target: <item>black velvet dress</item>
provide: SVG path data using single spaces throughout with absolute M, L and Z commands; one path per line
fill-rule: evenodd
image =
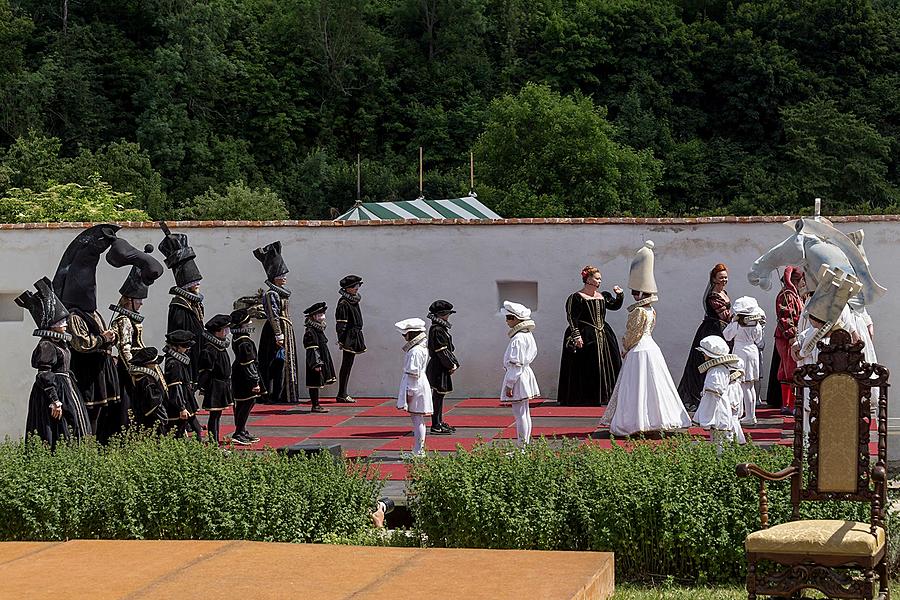
M 454 354 L 454 347 L 450 333 L 447 327 L 439 323 L 433 323 L 428 332 L 428 348 L 429 358 L 426 368 L 426 375 L 431 386 L 437 393 L 446 394 L 452 392 L 453 388 L 450 370 L 458 368 L 459 363 Z
M 562 405 L 590 405 L 597 406 L 607 403 L 614 387 L 621 365 L 621 355 L 615 334 L 605 319 L 607 310 L 619 310 L 623 304 L 624 296 L 621 292 L 615 296 L 604 290 L 600 298 L 588 299 L 577 292 L 568 297 L 566 304 L 568 326 L 564 338 L 559 377 L 558 402 Z M 574 338 L 580 334 L 583 342 L 583 348 L 574 347 Z
M 719 293 L 708 291 L 704 303 L 704 318 L 696 332 L 691 345 L 689 354 L 678 389 L 679 394 L 685 407 L 692 409 L 699 405 L 705 379 L 705 374 L 701 374 L 698 369 L 700 365 L 707 360 L 704 354 L 696 349 L 703 338 L 712 335 L 722 336 L 724 329 L 732 319 L 730 299 L 726 292 Z
M 203 408 L 210 411 L 223 410 L 234 403 L 231 377 L 232 373 L 231 362 L 227 349 L 228 345 L 226 340 L 220 340 L 204 332 L 204 347 L 200 355 L 199 385 L 203 393 Z
M 42 338 L 32 354 L 32 365 L 38 372 L 30 394 L 28 411 L 26 421 L 26 436 L 37 435 L 54 448 L 59 440 L 79 439 L 91 433 L 89 418 L 80 392 L 74 383 L 70 368 L 70 351 L 64 341 Z M 50 405 L 58 401 L 62 404 L 62 415 L 60 419 L 52 419 Z
M 321 388 L 332 384 L 336 381 L 335 370 L 328 346 L 328 340 L 324 331 L 325 327 L 307 320 L 303 343 L 306 353 L 306 388 Z M 321 368 L 317 372 L 316 367 Z
M 195 337 L 195 344 L 190 348 L 189 355 L 191 360 L 190 365 L 190 382 L 194 384 L 198 383 L 200 355 L 204 345 L 203 339 L 204 327 L 204 308 L 202 302 L 193 302 L 177 294 L 172 299 L 169 306 L 167 329 L 167 334 L 180 329 L 193 333 Z

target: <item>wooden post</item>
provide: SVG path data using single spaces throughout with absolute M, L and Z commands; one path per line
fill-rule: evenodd
M 472 151 L 470 151 L 470 192 L 474 191 L 474 155 Z
M 357 159 L 357 189 L 356 198 L 358 204 L 361 199 L 361 170 L 360 159 L 360 155 L 358 152 Z
M 420 196 L 424 198 L 423 185 L 423 147 L 419 146 L 419 186 Z

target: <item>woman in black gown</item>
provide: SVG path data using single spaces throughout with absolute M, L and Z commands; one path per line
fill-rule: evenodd
M 704 311 L 704 318 L 697 330 L 691 345 L 688 358 L 678 389 L 679 394 L 686 409 L 695 410 L 699 404 L 705 377 L 698 369 L 699 365 L 708 359 L 697 349 L 700 341 L 705 337 L 713 335 L 721 337 L 724 329 L 732 319 L 731 304 L 730 299 L 725 289 L 728 282 L 728 274 L 727 267 L 723 264 L 719 263 L 711 270 L 703 301 Z
M 614 295 L 599 291 L 602 279 L 599 269 L 587 265 L 581 272 L 584 288 L 569 296 L 566 303 L 567 322 L 560 368 L 558 399 L 559 405 L 600 405 L 608 402 L 621 366 L 621 356 L 615 334 L 606 321 L 606 310 L 620 310 L 624 298 L 622 289 L 618 286 L 613 287 Z

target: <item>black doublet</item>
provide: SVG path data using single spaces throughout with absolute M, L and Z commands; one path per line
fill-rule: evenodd
M 306 320 L 306 327 L 303 339 L 303 344 L 306 351 L 306 387 L 311 388 L 321 388 L 332 384 L 336 381 L 335 370 L 328 346 L 328 340 L 324 331 L 324 326 Z M 316 367 L 320 368 L 317 372 Z
M 261 385 L 256 345 L 248 333 L 242 334 L 237 330 L 233 330 L 232 349 L 235 357 L 232 366 L 232 374 L 233 396 L 236 401 L 250 400 L 261 396 L 263 392 L 254 392 L 253 388 Z
M 343 351 L 358 354 L 365 352 L 366 348 L 363 335 L 363 319 L 358 299 L 354 301 L 349 300 L 342 294 L 337 303 L 335 311 L 335 322 L 339 347 Z
M 190 416 L 194 415 L 198 409 L 194 388 L 190 380 L 191 374 L 190 359 L 189 354 L 181 354 L 168 347 L 165 351 L 166 356 L 165 363 L 165 377 L 168 388 L 166 408 L 168 420 L 178 420 L 182 410 L 187 410 Z
M 204 326 L 204 308 L 202 302 L 194 302 L 176 293 L 170 302 L 168 315 L 167 334 L 180 329 L 194 333 L 195 341 L 189 352 L 190 360 L 190 382 L 194 384 L 198 383 L 200 357 L 204 344 L 203 338 Z
M 428 332 L 428 339 L 427 343 L 429 358 L 426 368 L 426 374 L 431 387 L 439 393 L 446 394 L 453 391 L 451 375 L 451 371 L 458 367 L 459 363 L 454 354 L 454 347 L 449 329 L 446 325 L 434 320 Z
M 232 373 L 231 362 L 227 349 L 227 340 L 220 340 L 214 341 L 207 338 L 207 333 L 204 337 L 204 346 L 200 356 L 199 385 L 204 394 L 203 403 L 203 408 L 207 410 L 222 410 L 233 404 L 233 394 L 231 378 Z

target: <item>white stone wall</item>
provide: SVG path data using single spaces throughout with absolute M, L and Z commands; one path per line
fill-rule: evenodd
M 251 250 L 279 238 L 283 242 L 295 314 L 316 301 L 329 302 L 329 335 L 337 368 L 339 361 L 332 321 L 339 279 L 348 272 L 361 275 L 366 282 L 361 290 L 368 352 L 357 358 L 350 387 L 352 395 L 395 395 L 402 361 L 401 340 L 392 323 L 411 316 L 425 317 L 430 302 L 441 297 L 455 304 L 453 336 L 462 366 L 454 377 L 455 396 L 497 396 L 501 379 L 500 362 L 507 340 L 497 282 L 536 282 L 537 303 L 534 313 L 539 355 L 534 367 L 544 396 L 555 397 L 564 326 L 564 303 L 567 295 L 581 286 L 579 271 L 586 263 L 598 266 L 603 272 L 603 289 L 626 284 L 630 257 L 646 238 L 656 242 L 656 277 L 659 287 L 658 322 L 654 336 L 664 352 L 677 385 L 691 340 L 702 317 L 702 298 L 708 271 L 718 261 L 730 266 L 729 293 L 733 299 L 746 294 L 755 296 L 771 316 L 777 288 L 764 292 L 747 284 L 746 274 L 753 260 L 791 232 L 775 222 L 702 223 L 675 221 L 625 224 L 512 223 L 481 225 L 279 226 L 172 227 L 188 235 L 202 273 L 207 315 L 231 311 L 234 298 L 253 292 L 264 284 L 264 272 Z M 52 278 L 61 253 L 79 229 L 0 229 L 0 315 L 17 314 L 11 299 L 44 274 Z M 900 296 L 894 293 L 900 278 L 900 262 L 893 253 L 900 229 L 894 221 L 838 223 L 844 232 L 863 227 L 866 232 L 866 250 L 876 277 L 890 292 L 869 310 L 876 324 L 878 360 L 892 369 L 900 357 L 895 341 L 900 337 L 900 322 L 893 317 L 900 307 Z M 33 323 L 27 313 L 21 321 L 0 321 L 0 436 L 22 434 L 29 391 L 34 376 L 29 361 L 34 344 Z M 146 343 L 162 346 L 172 275 L 168 271 L 151 289 L 146 305 Z M 102 260 L 98 271 L 98 305 L 115 303 L 128 269 L 114 269 Z M 161 241 L 161 231 L 146 227 L 124 228 L 119 233 L 136 247 Z M 624 332 L 625 309 L 609 314 L 609 321 L 619 337 Z M 763 371 L 766 375 L 773 344 L 770 324 Z M 520 294 L 534 294 L 535 285 L 510 284 Z M 510 299 L 528 302 L 525 296 Z

